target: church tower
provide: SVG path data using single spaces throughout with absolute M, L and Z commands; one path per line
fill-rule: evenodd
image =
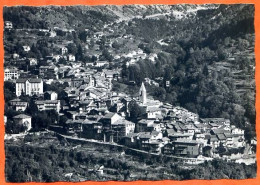
M 147 103 L 146 90 L 146 89 L 143 82 L 142 83 L 139 93 L 140 99 L 143 105 L 145 105 Z

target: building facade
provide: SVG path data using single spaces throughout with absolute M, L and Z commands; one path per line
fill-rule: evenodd
M 16 94 L 17 96 L 21 96 L 22 94 L 31 96 L 34 95 L 38 95 L 43 94 L 43 83 L 42 79 L 40 79 L 36 78 L 38 79 L 17 79 L 16 82 Z
M 4 81 L 18 79 L 19 77 L 19 72 L 17 68 L 13 67 L 7 67 L 9 68 L 5 68 L 4 71 Z

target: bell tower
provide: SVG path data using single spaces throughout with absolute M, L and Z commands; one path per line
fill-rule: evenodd
M 147 103 L 146 90 L 146 89 L 143 82 L 142 83 L 142 84 L 140 88 L 139 95 L 139 97 L 143 105 L 145 105 Z

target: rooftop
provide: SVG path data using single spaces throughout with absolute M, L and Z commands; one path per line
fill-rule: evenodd
M 198 142 L 194 140 L 184 139 L 179 139 L 175 141 L 172 142 L 175 143 L 185 143 L 194 144 L 198 144 Z
M 12 117 L 15 119 L 21 119 L 30 118 L 32 117 L 24 114 L 19 114 L 19 115 Z
M 42 79 L 35 78 L 27 79 L 23 78 L 19 78 L 21 79 L 17 79 L 16 82 L 17 83 L 25 83 L 27 80 L 31 83 L 41 83 L 42 81 Z

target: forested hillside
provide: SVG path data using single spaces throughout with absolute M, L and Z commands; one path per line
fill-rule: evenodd
M 175 5 L 171 6 L 163 5 L 150 5 L 146 6 L 140 5 L 133 5 L 115 6 L 111 5 L 95 6 L 53 6 L 31 7 L 27 7 L 19 8 L 21 7 L 4 8 L 4 17 L 5 21 L 10 21 L 14 23 L 15 27 L 20 29 L 24 28 L 28 28 L 47 29 L 55 27 L 55 26 L 69 29 L 74 29 L 79 27 L 90 28 L 92 27 L 101 29 L 103 27 L 96 27 L 99 26 L 103 26 L 103 24 L 115 20 L 119 18 L 124 20 L 133 18 L 137 16 L 147 16 L 157 14 L 166 14 L 170 12 L 172 14 L 177 13 L 184 14 L 185 11 L 187 15 L 188 14 L 193 15 L 196 13 L 196 10 L 211 8 L 215 8 L 219 5 L 213 5 L 208 4 L 204 5 Z
M 129 67 L 125 66 L 122 72 L 123 77 L 128 80 L 135 81 L 139 84 L 147 77 L 155 80 L 161 77 L 164 80 L 157 80 L 161 87 L 156 88 L 152 87 L 151 94 L 161 100 L 185 107 L 191 111 L 196 112 L 202 117 L 221 117 L 230 118 L 232 123 L 240 127 L 252 128 L 252 132 L 247 132 L 250 136 L 254 132 L 255 118 L 255 110 L 254 106 L 255 98 L 254 69 L 255 64 L 254 53 L 254 7 L 251 5 L 240 5 L 232 6 L 220 5 L 219 8 L 212 10 L 199 10 L 194 18 L 186 19 L 174 19 L 170 17 L 158 20 L 154 19 L 135 19 L 129 22 L 125 28 L 127 32 L 143 39 L 143 44 L 138 47 L 145 48 L 148 53 L 158 52 L 158 57 L 153 63 L 149 61 L 141 61 L 137 64 Z M 170 87 L 165 87 L 165 81 L 170 81 Z
M 57 6 L 50 6 L 46 7 L 27 7 L 19 8 L 21 7 L 4 8 L 4 18 L 6 21 L 10 21 L 14 24 L 17 29 L 24 29 L 28 28 L 33 29 L 50 29 L 56 27 L 67 29 L 78 29 L 83 28 L 85 29 L 90 28 L 94 30 L 97 29 L 101 29 L 105 23 L 107 23 L 115 19 L 117 17 L 112 14 L 102 13 L 102 7 L 97 7 L 93 8 L 88 6 L 63 6 L 65 7 Z
M 25 137 L 26 143 L 19 141 L 16 144 L 8 143 L 5 148 L 6 152 L 6 182 L 41 182 L 72 181 L 76 182 L 83 181 L 101 181 L 116 180 L 125 181 L 148 180 L 160 180 L 173 179 L 178 180 L 201 179 L 236 179 L 255 178 L 256 170 L 256 164 L 250 165 L 232 163 L 216 159 L 204 163 L 197 166 L 189 166 L 183 167 L 183 164 L 162 156 L 156 158 L 151 156 L 149 157 L 141 155 L 136 156 L 128 155 L 120 155 L 121 151 L 119 150 L 103 148 L 99 146 L 93 147 L 86 145 L 82 145 L 80 149 L 74 144 L 66 142 L 66 140 L 59 140 L 48 135 L 44 138 L 39 138 L 39 136 L 33 135 Z M 101 176 L 95 169 L 103 165 L 105 173 Z M 43 147 L 39 146 L 45 143 Z M 67 174 L 72 174 L 71 177 Z

